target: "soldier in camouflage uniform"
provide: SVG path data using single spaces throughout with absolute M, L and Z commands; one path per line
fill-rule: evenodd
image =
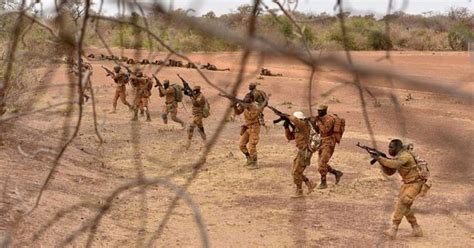
M 252 94 L 255 101 L 259 107 L 265 107 L 269 100 L 268 96 L 264 91 L 257 89 L 257 83 L 253 82 L 249 84 L 250 95 L 251 94 Z M 259 122 L 261 126 L 265 126 L 265 123 L 263 111 L 262 111 L 259 116 Z
M 193 118 L 191 123 L 188 128 L 188 143 L 185 147 L 189 148 L 192 138 L 193 138 L 194 130 L 197 126 L 198 132 L 200 135 L 203 141 L 206 141 L 206 134 L 203 125 L 204 112 L 204 108 L 207 103 L 207 101 L 201 91 L 201 87 L 196 85 L 193 89 L 193 91 L 194 95 L 190 96 L 192 103 L 193 107 L 192 108 L 192 116 Z
M 318 170 L 321 176 L 321 182 L 317 189 L 323 189 L 327 188 L 326 176 L 328 172 L 334 175 L 335 177 L 336 184 L 338 184 L 343 174 L 341 171 L 332 168 L 328 163 L 333 154 L 335 150 L 336 143 L 336 139 L 333 132 L 335 121 L 334 117 L 327 114 L 328 105 L 318 105 L 318 116 L 316 119 L 316 130 L 320 135 L 322 139 L 321 145 L 318 152 Z
M 166 125 L 168 122 L 168 114 L 170 114 L 173 121 L 179 123 L 184 129 L 184 125 L 185 125 L 183 121 L 177 117 L 178 107 L 178 102 L 176 101 L 175 92 L 175 88 L 170 86 L 170 84 L 169 80 L 164 80 L 163 86 L 160 85 L 158 89 L 159 89 L 159 93 L 160 97 L 165 97 L 165 104 L 162 115 L 161 116 L 163 120 L 163 121 Z
M 294 140 L 298 149 L 297 155 L 293 161 L 293 166 L 292 173 L 294 182 L 296 186 L 296 191 L 294 197 L 302 197 L 303 193 L 302 184 L 305 183 L 308 188 L 308 194 L 310 194 L 314 189 L 316 185 L 303 174 L 306 167 L 310 165 L 313 152 L 309 150 L 309 139 L 311 127 L 308 119 L 304 115 L 303 113 L 298 111 L 293 114 L 293 116 L 288 115 L 287 117 L 295 127 L 295 130 L 290 130 L 289 124 L 285 123 L 284 125 L 285 129 L 285 136 L 289 141 Z
M 422 191 L 423 186 L 425 182 L 422 179 L 417 169 L 417 165 L 414 157 L 403 144 L 401 140 L 395 139 L 389 143 L 388 152 L 394 158 L 386 158 L 376 155 L 372 155 L 382 166 L 391 169 L 398 171 L 402 179 L 403 183 L 400 190 L 392 219 L 392 226 L 383 233 L 391 238 L 395 238 L 400 224 L 404 216 L 412 227 L 412 236 L 419 237 L 423 236 L 423 231 L 419 225 L 412 209 L 411 208 L 416 198 Z M 387 169 L 383 169 L 384 173 L 388 174 Z
M 132 77 L 131 81 L 134 87 L 136 92 L 134 102 L 134 116 L 131 121 L 138 121 L 138 111 L 143 110 L 146 115 L 146 121 L 150 122 L 151 118 L 148 106 L 149 102 L 149 98 L 151 95 L 151 90 L 153 86 L 152 81 L 148 77 L 144 76 L 142 72 L 137 72 L 137 74 Z
M 239 103 L 234 106 L 235 115 L 239 115 L 243 113 L 245 123 L 242 127 L 240 135 L 240 149 L 247 159 L 246 165 L 250 169 L 258 169 L 257 152 L 257 145 L 259 141 L 260 125 L 258 117 L 264 109 L 265 103 L 261 106 L 257 105 L 255 102 L 252 94 L 248 93 L 245 97 L 242 104 Z
M 114 68 L 115 75 L 111 75 L 113 80 L 116 84 L 116 90 L 113 102 L 113 109 L 112 113 L 116 113 L 116 109 L 118 100 L 120 97 L 121 102 L 125 105 L 129 107 L 130 111 L 131 110 L 133 109 L 131 105 L 126 99 L 126 84 L 128 83 L 129 79 L 129 75 L 121 71 L 121 67 L 117 65 Z

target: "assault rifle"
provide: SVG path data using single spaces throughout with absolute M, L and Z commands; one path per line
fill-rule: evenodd
M 365 150 L 372 156 L 381 156 L 385 158 L 387 158 L 386 154 L 377 150 L 374 148 L 369 147 L 364 145 L 360 145 L 359 141 L 356 145 L 358 147 Z M 377 161 L 374 157 L 370 162 L 371 166 L 372 165 Z
M 100 66 L 106 71 L 107 75 L 105 76 L 110 77 L 108 76 L 113 76 L 116 74 L 109 69 L 103 66 Z
M 187 81 L 178 74 L 176 75 L 181 79 L 183 86 L 184 95 L 190 96 L 190 97 L 194 96 L 194 92 Z
M 154 74 L 153 77 L 155 80 L 155 86 L 153 87 L 162 87 L 163 86 L 161 82 L 159 80 Z
M 275 114 L 279 116 L 280 117 L 272 122 L 275 124 L 279 123 L 283 121 L 284 123 L 282 124 L 286 127 L 290 127 L 292 131 L 293 129 L 294 131 L 295 127 L 291 122 L 289 119 L 287 114 L 285 114 L 282 112 L 271 106 L 267 105 L 268 108 L 272 110 Z
M 221 93 L 217 94 L 222 97 L 224 97 L 230 100 L 231 102 L 232 100 L 233 105 L 232 105 L 233 107 L 237 105 L 238 104 L 244 107 L 249 106 L 249 103 L 246 102 L 242 100 L 235 97 L 233 97 L 229 95 Z

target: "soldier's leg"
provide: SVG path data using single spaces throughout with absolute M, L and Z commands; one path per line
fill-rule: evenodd
M 163 111 L 161 115 L 162 121 L 163 119 L 164 124 L 167 124 L 168 122 L 168 117 L 169 109 L 167 105 L 165 104 L 164 108 L 163 106 Z
M 183 121 L 177 117 L 177 104 L 173 104 L 172 109 L 170 109 L 170 112 L 171 118 L 174 122 L 178 123 L 184 128 L 185 124 L 184 126 L 184 121 Z
M 250 129 L 247 130 L 249 134 L 248 150 L 250 155 L 251 163 L 249 164 L 251 169 L 255 169 L 258 168 L 257 148 L 257 145 L 259 141 L 259 139 L 260 125 L 254 125 L 248 128 Z
M 247 145 L 249 141 L 249 137 L 248 128 L 246 131 L 242 132 L 241 133 L 240 139 L 239 142 L 239 147 L 242 153 L 245 155 L 246 159 L 247 160 L 245 165 L 247 166 L 249 165 L 251 161 L 250 160 L 250 156 L 249 152 L 247 148 Z
M 326 163 L 327 167 L 327 171 L 335 176 L 335 184 L 338 184 L 340 180 L 343 175 L 343 172 L 335 169 L 331 167 L 328 163 L 330 159 L 334 153 L 335 149 L 335 144 L 331 144 L 329 150 L 329 154 L 330 152 L 329 158 L 327 158 L 327 162 Z
M 146 120 L 147 122 L 151 122 L 151 115 L 150 115 L 148 102 L 149 102 L 148 98 L 142 98 L 142 105 L 144 109 L 146 116 Z
M 196 126 L 193 121 L 188 127 L 188 140 L 192 140 L 193 134 L 194 134 L 194 130 Z
M 116 90 L 113 102 L 113 109 L 112 113 L 115 113 L 116 111 L 117 103 L 120 96 L 120 91 Z
M 302 182 L 303 184 L 303 172 L 305 168 L 305 166 L 303 164 L 302 159 L 299 152 L 298 153 L 296 157 L 293 162 L 293 166 L 292 171 L 293 180 L 296 186 L 296 191 L 294 196 L 292 197 L 302 197 L 303 195 Z
M 328 163 L 331 157 L 334 150 L 330 148 L 332 147 L 331 146 L 323 143 L 319 151 L 318 152 L 319 157 L 318 158 L 318 172 L 320 173 L 321 177 L 321 182 L 319 186 L 318 187 L 319 189 L 323 189 L 327 188 L 326 176 L 328 172 L 328 167 L 329 167 Z
M 421 228 L 417 222 L 417 220 L 411 207 L 412 207 L 413 203 L 416 198 L 416 197 L 421 191 L 421 189 L 423 185 L 422 183 L 413 183 L 411 184 L 407 184 L 404 191 L 405 197 L 405 201 L 406 207 L 407 209 L 405 213 L 405 217 L 412 227 L 412 235 L 416 237 L 420 237 L 423 236 L 423 232 Z
M 198 131 L 203 141 L 206 141 L 207 139 L 206 134 L 204 129 L 202 120 L 203 120 L 202 116 L 196 116 L 194 121 L 195 125 L 198 127 Z
M 120 92 L 119 96 L 121 101 L 124 105 L 129 106 L 127 107 L 131 110 L 133 108 L 130 103 L 126 100 L 126 91 L 124 90 Z M 117 98 L 115 101 L 115 107 L 117 104 Z

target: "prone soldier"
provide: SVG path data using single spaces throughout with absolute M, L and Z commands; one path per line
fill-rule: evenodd
M 260 74 L 262 76 L 283 76 L 283 75 L 279 73 L 277 74 L 273 74 L 269 69 L 263 68 L 262 67 Z
M 208 63 L 205 65 L 201 66 L 201 69 L 205 69 L 215 71 L 230 71 L 230 68 L 221 69 L 217 68 L 218 67 L 212 64 Z
M 328 163 L 333 154 L 335 150 L 336 143 L 339 143 L 342 136 L 344 129 L 345 122 L 341 119 L 336 116 L 331 115 L 327 114 L 328 105 L 318 105 L 318 115 L 316 118 L 316 131 L 320 134 L 321 138 L 321 143 L 320 147 L 318 151 L 318 170 L 321 176 L 321 182 L 317 189 L 323 189 L 327 188 L 326 176 L 328 172 L 334 175 L 336 184 L 338 184 L 344 173 L 331 167 Z M 343 124 L 339 124 L 340 120 L 342 120 Z M 338 122 L 336 126 L 336 121 Z

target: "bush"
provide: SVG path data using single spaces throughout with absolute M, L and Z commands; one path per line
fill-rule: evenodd
M 452 28 L 448 34 L 448 39 L 449 45 L 451 49 L 456 51 L 463 50 L 467 50 L 469 41 L 474 39 L 474 34 L 467 25 L 465 25 L 461 24 Z
M 393 48 L 393 46 L 392 41 L 388 35 L 383 32 L 376 30 L 369 32 L 368 38 L 368 42 L 369 46 L 370 47 L 375 50 L 388 50 Z

